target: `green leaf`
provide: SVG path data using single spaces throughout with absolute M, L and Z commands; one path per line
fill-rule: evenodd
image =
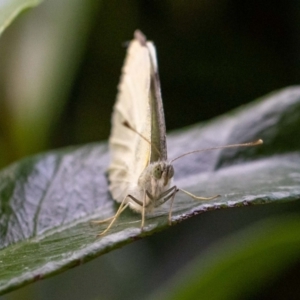
M 41 0 L 5 0 L 0 2 L 0 36 L 2 33 L 21 12 L 26 9 L 37 5 L 43 1 Z
M 250 297 L 260 288 L 265 290 L 266 284 L 277 279 L 280 272 L 282 272 L 299 259 L 300 243 L 300 237 L 299 233 L 300 221 L 299 215 L 293 214 L 288 216 L 272 218 L 259 222 L 253 226 L 219 243 L 212 248 L 205 254 L 192 261 L 190 265 L 184 270 L 175 276 L 175 278 L 149 299 L 162 299 L 166 300 L 170 299 L 174 300 L 179 299 L 216 299 L 220 300 L 231 299 L 255 299 L 255 297 Z
M 3 293 L 39 279 L 47 277 L 90 260 L 102 254 L 132 241 L 168 227 L 168 203 L 147 217 L 146 225 L 142 233 L 140 227 L 140 215 L 125 211 L 106 235 L 102 237 L 95 237 L 108 225 L 90 227 L 89 220 L 108 218 L 115 213 L 116 207 L 108 192 L 105 172 L 109 161 L 106 144 L 92 144 L 79 147 L 75 147 L 54 151 L 25 159 L 0 172 L 0 236 L 2 249 L 0 253 L 0 292 Z M 168 141 L 170 159 L 190 150 L 214 146 L 255 140 L 259 138 L 264 139 L 265 144 L 259 147 L 230 149 L 207 152 L 187 156 L 174 162 L 176 186 L 201 196 L 223 195 L 212 201 L 196 201 L 179 192 L 176 196 L 173 212 L 173 224 L 208 210 L 238 206 L 297 200 L 300 194 L 299 180 L 300 176 L 300 140 L 292 137 L 298 136 L 300 117 L 300 88 L 295 87 L 283 90 L 207 123 L 194 126 L 171 134 Z

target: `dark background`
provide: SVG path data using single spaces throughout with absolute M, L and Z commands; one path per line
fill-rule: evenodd
M 110 117 L 126 49 L 124 47 L 125 42 L 131 39 L 135 29 L 140 28 L 147 37 L 155 43 L 157 50 L 167 130 L 178 128 L 217 116 L 277 89 L 298 83 L 300 71 L 299 48 L 299 4 L 295 1 L 267 1 L 223 1 L 106 1 L 100 5 L 89 34 L 85 51 L 73 85 L 69 100 L 53 135 L 53 145 L 58 146 L 107 139 L 110 128 Z

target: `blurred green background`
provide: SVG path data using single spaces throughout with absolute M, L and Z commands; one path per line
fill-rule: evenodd
M 27 155 L 59 147 L 108 139 L 110 127 L 110 117 L 126 49 L 123 45 L 132 38 L 135 29 L 140 28 L 149 39 L 154 41 L 157 49 L 167 129 L 175 129 L 212 118 L 277 89 L 298 83 L 300 75 L 300 5 L 298 1 L 239 1 L 221 0 L 185 1 L 175 0 L 145 1 L 47 0 L 36 8 L 24 12 L 4 33 L 0 39 L 0 167 L 4 166 Z M 141 299 L 164 284 L 173 274 L 177 273 L 193 259 L 214 245 L 220 238 L 225 237 L 264 218 L 299 210 L 299 203 L 240 208 L 206 213 L 157 235 L 135 243 L 68 272 L 34 284 L 7 295 L 3 299 Z M 254 299 L 282 299 L 280 287 L 299 284 L 300 275 L 297 267 L 293 266 L 267 284 L 267 289 L 256 289 Z

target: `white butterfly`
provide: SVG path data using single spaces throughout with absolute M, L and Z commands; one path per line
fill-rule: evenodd
M 121 204 L 117 212 L 113 217 L 103 220 L 92 222 L 97 223 L 111 222 L 108 226 L 100 235 L 105 234 L 111 227 L 119 215 L 128 207 L 142 215 L 141 228 L 143 228 L 145 220 L 145 214 L 166 202 L 170 200 L 169 223 L 171 223 L 172 207 L 175 195 L 180 190 L 173 182 L 174 170 L 172 162 L 168 162 L 167 153 L 165 120 L 161 95 L 155 47 L 152 42 L 147 41 L 141 31 L 135 30 L 134 38 L 129 44 L 120 82 L 118 89 L 119 91 L 112 118 L 112 129 L 109 141 L 111 161 L 108 171 L 109 183 L 109 189 L 114 199 Z M 186 191 L 182 191 L 195 199 L 202 200 L 212 200 L 220 195 L 206 198 L 196 196 Z M 252 146 L 262 142 L 258 142 L 225 146 L 223 147 L 246 146 Z M 206 150 L 219 149 L 220 147 L 198 150 L 185 154 L 179 157 L 195 152 Z

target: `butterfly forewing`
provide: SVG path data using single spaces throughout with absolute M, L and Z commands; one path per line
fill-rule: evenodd
M 128 192 L 128 189 L 132 189 L 136 185 L 141 174 L 150 161 L 151 151 L 151 145 L 134 132 L 122 124 L 125 120 L 142 135 L 149 140 L 151 140 L 151 104 L 149 100 L 151 80 L 151 62 L 148 48 L 145 43 L 136 38 L 129 44 L 123 69 L 122 70 L 122 75 L 118 89 L 119 91 L 112 118 L 112 130 L 109 142 L 111 157 L 111 163 L 108 171 L 110 184 L 110 190 L 114 199 L 121 202 Z
M 151 128 L 151 142 L 152 148 L 150 161 L 155 162 L 159 160 L 166 161 L 167 159 L 166 131 L 164 112 L 163 107 L 158 69 L 155 50 L 154 46 L 151 42 L 147 42 L 147 46 L 149 50 L 150 59 L 151 63 L 151 72 L 150 97 L 150 101 L 152 109 Z M 154 147 L 159 151 L 155 151 Z

